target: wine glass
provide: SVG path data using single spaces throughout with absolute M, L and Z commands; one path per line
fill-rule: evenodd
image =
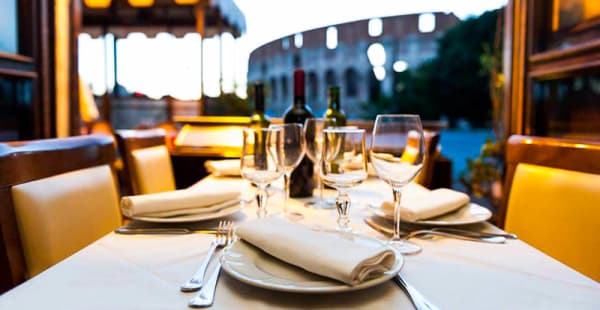
M 310 206 L 321 209 L 328 209 L 333 207 L 333 204 L 326 203 L 323 199 L 323 183 L 319 174 L 319 167 L 321 160 L 324 140 L 323 129 L 332 121 L 322 118 L 309 118 L 305 120 L 304 128 L 304 132 L 306 143 L 306 154 L 314 164 L 315 171 L 315 175 L 317 179 L 317 184 L 319 193 L 319 197 L 317 201 L 310 201 L 305 204 L 306 206 Z
M 266 187 L 275 180 L 281 177 L 284 171 L 283 168 L 278 161 L 277 148 L 279 142 L 281 129 L 275 128 L 247 128 L 243 130 L 243 146 L 240 166 L 242 177 L 255 184 L 257 188 L 256 197 L 258 208 L 257 213 L 258 217 L 262 217 L 266 216 L 267 194 Z
M 394 234 L 388 242 L 401 253 L 409 254 L 418 252 L 422 249 L 418 245 L 404 241 L 400 237 L 400 205 L 402 188 L 414 179 L 421 170 L 425 155 L 424 135 L 419 115 L 400 115 L 388 114 L 388 115 L 377 115 L 374 125 L 371 142 L 370 155 L 371 162 L 379 178 L 389 184 L 392 188 L 394 203 Z
M 365 145 L 365 130 L 359 129 L 344 127 L 331 127 L 323 130 L 324 136 L 323 154 L 321 159 L 320 172 L 320 176 L 325 184 L 334 188 L 338 191 L 335 203 L 338 214 L 338 229 L 345 232 L 350 232 L 348 213 L 351 203 L 350 198 L 347 193 L 348 189 L 358 185 L 367 179 L 367 161 Z
M 293 215 L 296 217 L 301 217 L 300 213 L 291 214 L 289 210 L 288 202 L 290 195 L 289 185 L 291 173 L 300 163 L 305 153 L 305 143 L 303 125 L 295 123 L 287 123 L 289 124 L 271 125 L 270 128 L 280 129 L 280 139 L 278 139 L 277 152 L 278 160 L 284 171 L 284 189 L 285 193 L 284 202 L 284 213 L 286 217 L 290 217 Z

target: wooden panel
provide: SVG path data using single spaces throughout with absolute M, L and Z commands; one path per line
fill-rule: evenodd
M 17 285 L 25 280 L 25 265 L 10 191 L 12 186 L 47 177 L 80 169 L 106 164 L 112 165 L 115 160 L 114 140 L 111 136 L 103 135 L 92 135 L 69 138 L 28 141 L 20 142 L 0 143 L 0 229 L 2 236 L 0 243 L 0 293 Z
M 505 218 L 507 205 L 514 174 L 516 168 L 519 163 L 523 163 L 556 168 L 589 173 L 600 174 L 600 143 L 596 142 L 587 142 L 576 140 L 522 136 L 512 136 L 508 139 L 506 158 L 506 172 L 504 188 L 506 189 L 503 198 L 503 202 L 499 211 L 499 224 L 503 227 Z

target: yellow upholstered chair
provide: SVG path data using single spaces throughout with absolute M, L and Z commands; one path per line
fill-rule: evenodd
M 144 194 L 175 190 L 175 183 L 172 165 L 170 155 L 165 140 L 165 131 L 161 129 L 148 129 L 146 130 L 118 130 L 116 134 L 120 152 L 123 159 L 125 173 L 127 176 L 127 184 L 124 184 L 125 189 L 125 194 Z
M 41 272 L 78 251 L 121 225 L 121 216 L 118 205 L 118 191 L 113 166 L 115 159 L 114 137 L 105 135 L 91 135 L 69 138 L 7 143 L 0 143 L 0 213 L 2 218 L 0 225 L 4 232 L 1 255 L 6 254 L 7 265 L 0 266 L 2 277 L 8 277 L 0 282 L 15 285 Z
M 504 226 L 505 230 L 519 235 L 522 240 L 578 271 L 600 282 L 600 143 L 585 143 L 560 139 L 518 136 L 513 136 L 508 140 L 507 155 L 507 169 L 505 206 L 500 213 L 500 218 L 505 219 Z

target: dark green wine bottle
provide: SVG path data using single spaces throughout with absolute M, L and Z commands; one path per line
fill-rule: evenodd
M 340 93 L 340 88 L 336 86 L 331 86 L 328 90 L 328 107 L 326 111 L 324 116 L 326 120 L 326 126 L 346 126 L 346 116 L 341 108 Z
M 295 123 L 304 124 L 306 119 L 313 117 L 310 107 L 306 104 L 305 97 L 305 72 L 301 69 L 296 69 L 294 72 L 294 100 L 291 106 L 285 111 L 283 119 L 285 123 Z M 292 172 L 290 180 L 290 197 L 311 197 L 314 189 L 313 172 L 313 165 L 306 155 L 295 170 Z
M 257 128 L 266 128 L 269 126 L 270 122 L 268 118 L 265 114 L 265 107 L 264 84 L 259 81 L 254 84 L 254 92 L 253 96 L 254 100 L 254 108 L 253 113 L 250 118 L 250 127 Z

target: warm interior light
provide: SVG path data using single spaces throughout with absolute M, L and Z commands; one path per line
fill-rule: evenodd
M 110 6 L 111 2 L 111 0 L 84 0 L 84 4 L 89 8 L 98 9 L 108 8 Z
M 408 63 L 407 62 L 402 60 L 397 60 L 399 61 L 394 62 L 393 66 L 393 70 L 396 72 L 402 72 L 406 71 L 408 67 Z
M 380 43 L 373 43 L 368 47 L 367 52 L 368 59 L 372 66 L 383 66 L 385 63 L 386 59 L 386 55 L 384 46 Z
M 154 0 L 128 0 L 128 3 L 133 7 L 148 7 L 153 5 L 154 4 Z
M 174 0 L 174 2 L 178 5 L 192 5 L 197 4 L 199 0 Z
M 373 69 L 374 74 L 376 78 L 378 81 L 382 81 L 385 79 L 386 73 L 385 68 L 382 66 L 374 66 Z

